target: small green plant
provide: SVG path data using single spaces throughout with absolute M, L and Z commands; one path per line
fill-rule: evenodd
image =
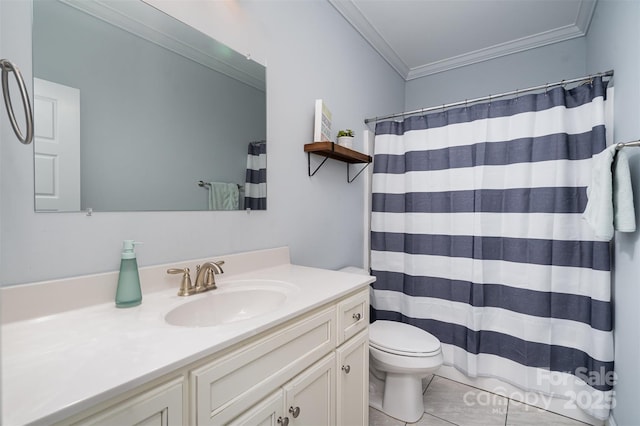
M 348 129 L 344 130 L 341 130 L 339 131 L 337 136 L 340 137 L 344 137 L 344 136 L 348 137 L 352 137 L 354 136 L 353 131 L 354 130 Z

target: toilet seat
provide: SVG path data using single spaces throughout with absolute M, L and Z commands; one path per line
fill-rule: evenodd
M 409 357 L 428 357 L 437 355 L 442 352 L 440 348 L 436 350 L 429 352 L 411 352 L 401 351 L 396 349 L 388 348 L 374 344 L 370 344 L 370 346 L 383 352 L 395 355 Z
M 433 335 L 421 329 L 411 325 L 394 321 L 378 320 L 371 324 L 369 328 L 369 334 L 370 346 L 384 352 L 401 356 L 416 357 L 424 357 L 435 356 L 441 352 L 441 348 L 440 341 Z

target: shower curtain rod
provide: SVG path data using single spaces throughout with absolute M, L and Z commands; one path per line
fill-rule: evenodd
M 640 140 L 636 140 L 638 141 L 623 142 L 619 143 L 616 144 L 616 150 L 621 150 L 622 148 L 629 147 L 640 147 Z
M 407 112 L 397 113 L 379 117 L 368 118 L 364 120 L 365 124 L 369 124 L 371 122 L 376 122 L 384 120 L 427 112 L 459 106 L 461 106 L 484 101 L 490 101 L 498 98 L 515 95 L 517 96 L 527 92 L 538 91 L 544 89 L 546 90 L 553 87 L 590 80 L 597 77 L 612 77 L 614 73 L 613 69 L 608 71 L 599 73 L 583 77 L 560 81 L 555 83 L 549 83 L 524 89 L 520 89 L 508 92 L 467 100 L 431 107 L 419 109 Z

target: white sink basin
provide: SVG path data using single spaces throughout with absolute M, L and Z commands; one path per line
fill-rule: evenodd
M 289 283 L 272 280 L 235 280 L 218 284 L 218 289 L 205 293 L 197 299 L 181 305 L 168 312 L 165 316 L 165 321 L 172 325 L 188 327 L 207 327 L 227 324 L 245 320 L 275 311 L 286 302 L 288 294 L 294 291 L 297 287 Z

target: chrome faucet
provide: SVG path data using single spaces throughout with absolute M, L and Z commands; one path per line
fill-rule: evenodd
M 225 273 L 221 267 L 224 263 L 224 261 L 217 261 L 215 262 L 205 262 L 202 266 L 200 265 L 196 266 L 197 273 L 195 282 L 195 286 L 191 284 L 190 272 L 189 268 L 180 269 L 176 268 L 166 270 L 168 274 L 183 274 L 181 286 L 177 296 L 187 296 L 215 289 L 217 288 L 215 281 L 215 274 L 220 274 Z

